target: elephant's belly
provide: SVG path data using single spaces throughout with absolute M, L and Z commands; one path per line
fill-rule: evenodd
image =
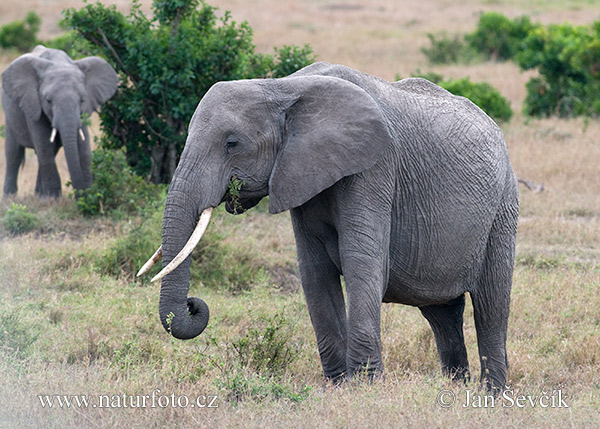
M 424 306 L 445 303 L 461 295 L 468 290 L 465 283 L 459 282 L 450 285 L 446 284 L 422 283 L 415 284 L 414 282 L 396 278 L 391 276 L 386 292 L 382 302 L 397 303 L 415 306 Z
M 478 274 L 485 254 L 486 244 L 485 234 L 461 234 L 458 240 L 454 237 L 448 240 L 438 236 L 438 241 L 423 241 L 416 245 L 414 241 L 397 243 L 397 248 L 391 250 L 389 269 L 389 281 L 383 301 L 419 306 L 444 303 L 461 295 L 472 288 Z

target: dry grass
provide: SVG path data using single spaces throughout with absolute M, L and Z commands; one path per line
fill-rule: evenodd
M 21 201 L 45 221 L 41 230 L 19 237 L 0 236 L 0 316 L 11 323 L 0 326 L 0 337 L 14 342 L 0 344 L 0 404 L 0 427 L 453 427 L 596 427 L 600 410 L 600 308 L 598 266 L 600 234 L 600 124 L 596 121 L 544 119 L 528 121 L 518 113 L 504 129 L 517 176 L 545 185 L 540 194 L 521 188 L 521 213 L 508 340 L 510 366 L 508 379 L 513 388 L 534 396 L 560 388 L 570 408 L 513 407 L 465 408 L 467 390 L 476 391 L 478 384 L 454 385 L 441 378 L 432 333 L 416 308 L 384 305 L 382 320 L 385 379 L 371 384 L 358 384 L 337 389 L 322 386 L 316 346 L 306 307 L 293 274 L 294 245 L 288 215 L 272 216 L 257 211 L 239 218 L 217 219 L 214 227 L 229 231 L 228 240 L 280 275 L 260 280 L 253 290 L 232 296 L 228 291 L 204 290 L 193 284 L 191 293 L 205 298 L 211 308 L 211 324 L 201 338 L 188 342 L 174 341 L 164 334 L 155 315 L 159 288 L 97 273 L 92 260 L 112 246 L 122 226 L 110 221 L 78 219 L 70 201 L 39 202 L 32 196 L 37 162 L 31 150 L 19 181 Z M 234 18 L 251 22 L 258 51 L 270 52 L 273 45 L 310 43 L 321 60 L 346 64 L 388 79 L 430 69 L 420 51 L 430 32 L 465 32 L 474 27 L 480 11 L 499 10 L 510 16 L 530 14 L 535 21 L 588 24 L 599 17 L 597 7 L 590 1 L 468 1 L 424 0 L 417 2 L 387 0 L 336 2 L 325 1 L 223 0 L 217 6 L 231 10 Z M 250 376 L 232 365 L 229 372 L 220 369 L 231 356 L 231 343 L 277 312 L 283 312 L 292 334 L 288 342 L 299 353 L 280 379 L 261 381 L 257 387 L 272 390 L 277 383 L 296 393 L 305 385 L 313 387 L 309 398 L 294 403 L 289 392 L 278 399 L 271 393 L 265 401 L 253 395 L 234 405 L 226 397 L 232 390 L 219 384 L 228 374 Z M 145 395 L 157 389 L 166 394 L 219 395 L 218 408 L 48 409 L 40 406 L 38 394 Z M 512 64 L 487 63 L 469 66 L 457 65 L 435 68 L 443 75 L 491 81 L 519 111 L 529 77 Z M 56 36 L 61 8 L 81 5 L 80 1 L 3 1 L 0 5 L 0 25 L 20 17 L 33 8 L 44 18 L 43 37 Z M 473 373 L 476 379 L 479 369 L 471 305 L 467 305 L 464 330 Z M 447 409 L 439 407 L 435 398 L 443 388 L 455 393 L 457 404 Z M 58 155 L 63 182 L 69 179 L 62 153 Z M 4 69 L 15 56 L 0 55 L 0 68 Z M 0 201 L 0 214 L 10 206 L 10 201 Z M 0 172 L 4 172 L 4 157 L 0 155 Z M 119 0 L 119 7 L 125 11 L 127 2 Z

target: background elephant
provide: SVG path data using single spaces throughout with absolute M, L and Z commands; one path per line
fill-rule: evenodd
M 73 188 L 79 191 L 90 186 L 93 180 L 90 171 L 91 150 L 87 128 L 80 118 L 84 114 L 89 115 L 116 92 L 119 77 L 112 67 L 104 60 L 98 57 L 89 57 L 74 62 L 64 51 L 46 48 L 40 45 L 36 47 L 32 53 L 23 55 L 14 61 L 2 74 L 2 103 L 6 118 L 5 140 L 6 170 L 4 194 L 9 195 L 17 192 L 18 169 L 24 161 L 25 148 L 35 148 L 39 165 L 35 191 L 37 195 L 57 197 L 61 192 L 61 183 L 55 160 L 56 153 L 63 145 Z
M 286 78 L 218 83 L 203 97 L 190 123 L 187 143 L 169 190 L 164 213 L 162 244 L 153 261 L 163 252 L 163 271 L 154 278 L 162 278 L 159 312 L 164 327 L 176 337 L 186 339 L 200 334 L 208 322 L 208 308 L 202 300 L 188 297 L 190 253 L 206 227 L 212 208 L 229 199 L 228 184 L 234 176 L 243 183 L 239 202 L 243 210 L 251 207 L 268 194 L 271 213 L 291 210 L 301 279 L 316 336 L 325 377 L 334 379 L 366 369 L 372 375 L 381 371 L 380 311 L 382 301 L 418 306 L 433 328 L 443 372 L 454 377 L 465 377 L 469 371 L 463 336 L 463 313 L 466 291 L 472 298 L 482 369 L 482 382 L 490 389 L 504 387 L 507 366 L 506 341 L 518 208 L 518 191 L 503 135 L 495 123 L 469 100 L 455 96 L 425 80 L 412 78 L 394 84 L 343 66 L 316 63 Z M 339 280 L 342 274 L 346 284 L 346 300 Z

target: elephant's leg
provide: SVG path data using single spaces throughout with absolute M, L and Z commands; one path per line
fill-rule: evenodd
M 349 374 L 355 374 L 365 371 L 370 378 L 383 372 L 383 365 L 381 354 L 381 309 L 384 293 L 387 287 L 389 275 L 389 220 L 383 215 L 379 217 L 367 215 L 361 211 L 345 210 L 340 221 L 339 234 L 341 264 L 346 288 L 348 315 L 347 329 L 348 333 L 347 365 Z
M 309 312 L 316 336 L 320 356 L 324 374 L 327 379 L 338 380 L 347 372 L 346 361 L 346 314 L 344 298 L 340 280 L 340 272 L 332 261 L 323 243 L 319 240 L 307 233 L 299 218 L 300 214 L 292 212 L 292 217 L 296 239 L 297 253 L 301 279 Z
M 421 312 L 428 321 L 434 333 L 435 338 L 443 374 L 457 380 L 467 381 L 469 377 L 467 354 L 464 342 L 463 329 L 463 315 L 465 303 L 465 294 L 447 303 L 440 305 L 433 305 L 420 308 Z
M 383 364 L 381 354 L 381 339 L 380 335 L 381 319 L 381 308 L 384 291 L 384 284 L 387 284 L 387 267 L 379 258 L 367 253 L 356 253 L 352 251 L 341 257 L 348 301 L 348 340 L 347 359 L 348 373 L 352 375 L 364 372 L 371 378 L 383 372 Z
M 25 153 L 25 148 L 16 142 L 9 127 L 6 127 L 5 151 L 6 161 L 6 168 L 4 186 L 4 190 L 3 188 L 4 195 L 16 194 L 18 187 L 18 173 L 24 159 Z
M 516 214 L 506 209 L 498 217 L 494 223 L 488 241 L 487 251 L 481 276 L 475 289 L 471 292 L 481 365 L 481 383 L 490 391 L 497 392 L 505 387 L 507 364 L 506 342 L 515 247 Z
M 36 145 L 36 152 L 38 160 L 38 173 L 36 183 L 35 193 L 43 197 L 59 197 L 61 194 L 61 181 L 55 160 L 55 157 L 60 147 L 57 143 L 52 144 L 42 139 L 42 144 Z

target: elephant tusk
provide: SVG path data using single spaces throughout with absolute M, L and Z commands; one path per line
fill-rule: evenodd
M 213 208 L 211 207 L 203 211 L 198 221 L 197 225 L 185 246 L 183 248 L 176 257 L 153 278 L 151 279 L 151 283 L 161 279 L 174 270 L 189 256 L 202 237 L 209 223 Z
M 57 131 L 57 129 L 53 127 L 52 130 L 50 138 L 50 143 L 54 143 L 56 137 Z
M 146 262 L 138 272 L 136 276 L 137 277 L 139 277 L 146 273 L 155 265 L 158 260 L 162 258 L 162 246 L 160 246 L 150 259 Z
M 79 128 L 79 134 L 82 140 L 84 141 L 86 140 L 85 135 L 82 128 Z

